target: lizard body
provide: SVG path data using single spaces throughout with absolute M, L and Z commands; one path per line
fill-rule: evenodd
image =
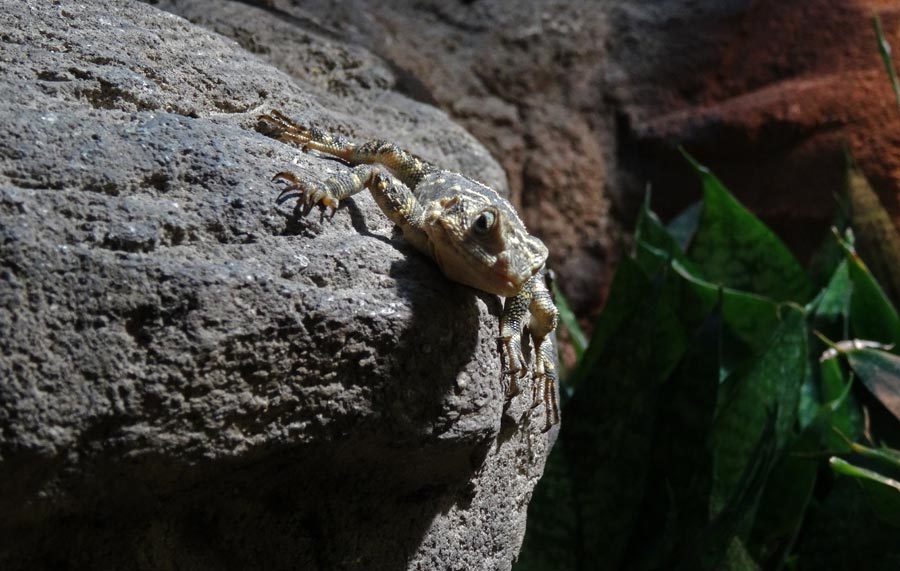
M 276 110 L 260 116 L 260 126 L 265 133 L 282 141 L 338 159 L 352 168 L 322 182 L 300 180 L 291 172 L 279 172 L 273 179 L 287 184 L 277 202 L 296 198 L 295 215 L 307 215 L 316 205 L 333 216 L 341 201 L 367 188 L 385 215 L 401 229 L 407 241 L 436 262 L 444 274 L 452 280 L 506 298 L 500 322 L 500 339 L 507 397 L 519 393 L 518 379 L 527 373 L 528 367 L 521 349 L 524 326 L 528 326 L 535 350 L 533 372 L 533 407 L 544 401 L 546 408 L 544 432 L 559 421 L 553 348 L 549 336 L 557 325 L 557 310 L 545 283 L 543 273 L 548 253 L 544 243 L 529 234 L 511 204 L 491 188 L 463 175 L 442 169 L 388 142 L 374 141 L 358 144 L 313 127 L 301 127 Z

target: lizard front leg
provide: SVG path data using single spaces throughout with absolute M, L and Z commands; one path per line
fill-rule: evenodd
M 557 320 L 557 310 L 543 280 L 542 274 L 538 273 L 527 281 L 518 295 L 506 299 L 504 310 L 501 320 L 501 332 L 500 339 L 505 369 L 504 374 L 508 375 L 507 396 L 513 396 L 519 392 L 518 379 L 527 373 L 527 365 L 521 350 L 521 340 L 523 329 L 527 318 L 535 352 L 535 365 L 533 371 L 533 406 L 546 403 L 545 432 L 560 420 L 556 395 L 556 374 L 552 343 L 548 335 L 555 329 Z
M 548 431 L 552 425 L 559 422 L 559 411 L 556 386 L 557 378 L 553 345 L 549 337 L 550 333 L 556 329 L 558 318 L 558 311 L 548 290 L 542 275 L 537 274 L 524 285 L 532 288 L 531 302 L 529 306 L 531 316 L 529 327 L 535 349 L 535 359 L 533 393 L 533 405 L 544 402 L 546 409 L 544 432 Z
M 272 180 L 287 183 L 275 202 L 279 204 L 296 197 L 297 201 L 294 210 L 295 216 L 306 215 L 311 211 L 314 206 L 318 206 L 324 210 L 331 209 L 330 216 L 333 216 L 341 201 L 375 184 L 374 179 L 378 173 L 378 166 L 368 165 L 361 165 L 321 182 L 302 181 L 295 174 L 286 171 L 277 173 Z
M 501 346 L 506 397 L 512 397 L 520 393 L 518 379 L 524 376 L 527 372 L 527 364 L 521 350 L 523 328 L 529 313 L 529 307 L 531 300 L 531 288 L 524 288 L 519 294 L 513 297 L 506 298 L 503 313 L 500 320 L 500 327 L 501 331 L 499 339 Z
M 401 229 L 407 241 L 424 253 L 428 254 L 428 239 L 423 227 L 425 214 L 422 207 L 409 188 L 379 165 L 358 165 L 321 183 L 301 181 L 297 176 L 289 172 L 283 172 L 276 174 L 273 180 L 286 182 L 287 186 L 282 192 L 277 200 L 279 204 L 291 198 L 297 198 L 294 215 L 306 215 L 316 205 L 324 209 L 330 208 L 332 217 L 342 200 L 368 189 L 380 208 L 389 219 Z

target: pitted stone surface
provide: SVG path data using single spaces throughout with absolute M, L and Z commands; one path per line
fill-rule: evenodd
M 0 563 L 4 569 L 53 567 L 98 568 L 504 569 L 512 565 L 524 532 L 526 507 L 553 438 L 539 433 L 543 412 L 517 397 L 504 409 L 496 338 L 501 299 L 452 283 L 401 239 L 367 194 L 353 199 L 330 221 L 291 219 L 289 206 L 275 207 L 271 174 L 287 168 L 310 178 L 324 178 L 343 165 L 299 152 L 255 132 L 256 115 L 271 108 L 358 139 L 387 137 L 433 161 L 505 190 L 503 171 L 476 142 L 441 112 L 395 93 L 393 72 L 371 54 L 310 32 L 294 40 L 301 65 L 274 67 L 221 36 L 145 4 L 105 0 L 94 2 L 6 2 L 0 14 L 0 488 Z M 262 19 L 268 12 L 237 4 Z

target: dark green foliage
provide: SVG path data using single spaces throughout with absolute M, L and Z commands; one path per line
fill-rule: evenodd
M 698 228 L 688 251 L 689 256 L 705 279 L 736 289 L 766 296 L 779 300 L 806 302 L 811 290 L 811 284 L 803 268 L 777 236 L 738 202 L 712 173 L 685 153 L 686 157 L 701 177 L 703 185 L 703 211 Z
M 564 409 L 560 436 L 530 506 L 528 531 L 517 570 L 708 570 L 897 568 L 900 557 L 900 453 L 890 449 L 900 442 L 900 357 L 887 351 L 900 341 L 900 320 L 891 302 L 855 252 L 850 232 L 817 255 L 816 280 L 811 279 L 779 239 L 732 197 L 717 178 L 691 159 L 704 184 L 704 203 L 687 211 L 666 228 L 645 203 L 639 217 L 632 256 L 624 258 L 613 283 L 607 306 L 580 361 L 565 383 L 570 397 Z M 842 526 L 831 542 L 821 542 L 824 522 Z M 852 565 L 853 544 L 870 551 Z M 881 548 L 873 538 L 889 538 L 889 530 L 896 532 L 892 543 Z M 858 528 L 843 520 L 856 517 Z M 828 565 L 829 557 L 846 564 Z
M 852 293 L 850 299 L 850 312 L 851 332 L 855 338 L 872 340 L 895 345 L 894 350 L 898 350 L 900 339 L 900 318 L 882 289 L 869 272 L 861 260 L 848 245 L 847 257 L 848 271 L 849 278 L 852 285 Z

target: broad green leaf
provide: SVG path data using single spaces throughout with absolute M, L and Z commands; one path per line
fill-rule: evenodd
M 884 521 L 894 526 L 900 527 L 900 482 L 869 469 L 854 465 L 838 457 L 832 457 L 829 461 L 830 466 L 837 473 L 855 478 L 865 491 L 870 501 L 870 505 L 878 516 Z
M 648 276 L 655 276 L 674 259 L 684 267 L 691 268 L 691 265 L 682 249 L 656 215 L 650 208 L 648 192 L 641 210 L 635 232 L 635 246 L 634 259 L 644 270 Z
M 849 324 L 850 304 L 852 289 L 846 259 L 842 258 L 825 287 L 807 309 L 811 316 L 811 325 L 820 337 L 845 339 L 850 335 Z M 821 413 L 820 408 L 842 394 L 849 383 L 840 360 L 832 358 L 820 362 L 819 355 L 826 347 L 820 342 L 814 340 L 810 357 L 810 382 L 804 385 L 804 397 L 801 402 L 801 426 L 805 429 Z M 832 427 L 838 430 L 840 434 L 855 438 L 861 430 L 862 416 L 860 408 L 854 396 L 849 395 L 836 411 L 828 411 L 828 423 L 820 423 L 821 438 L 826 448 L 834 451 L 846 449 L 846 442 Z
M 692 304 L 699 308 L 706 308 L 704 313 L 710 312 L 721 296 L 721 311 L 724 322 L 733 333 L 756 352 L 762 351 L 768 343 L 769 337 L 778 324 L 778 305 L 771 300 L 761 296 L 715 285 L 695 276 L 687 268 L 673 261 L 673 269 L 690 287 L 686 293 L 697 298 Z M 690 303 L 690 299 L 683 302 Z
M 641 513 L 635 531 L 631 537 L 627 557 L 629 569 L 651 569 L 672 568 L 677 562 L 678 555 L 708 525 L 708 499 L 712 481 L 712 460 L 707 443 L 715 408 L 719 369 L 716 357 L 721 333 L 721 315 L 715 310 L 704 322 L 690 341 L 689 350 L 671 375 L 660 388 L 660 405 L 656 417 L 651 472 L 655 477 L 649 479 Z
M 661 284 L 648 280 L 630 259 L 621 262 L 610 299 L 635 296 L 630 311 L 612 315 L 604 326 L 607 330 L 595 335 L 582 363 L 578 388 L 563 410 L 564 419 L 558 441 L 548 462 L 557 465 L 538 485 L 529 511 L 538 514 L 553 510 L 556 503 L 563 502 L 567 511 L 556 513 L 551 529 L 541 524 L 542 514 L 531 518 L 522 559 L 522 568 L 538 569 L 542 565 L 556 566 L 559 562 L 547 559 L 545 554 L 568 550 L 571 570 L 594 569 L 598 561 L 608 562 L 613 569 L 624 554 L 628 537 L 640 510 L 651 455 L 653 418 L 662 380 L 671 373 L 686 348 L 687 338 L 671 308 L 662 302 Z M 631 289 L 627 294 L 618 288 Z
M 672 259 L 672 255 L 666 251 L 657 248 L 643 241 L 636 241 L 633 260 L 642 270 L 647 276 L 656 277 L 667 272 Z
M 687 251 L 690 243 L 698 227 L 703 208 L 703 201 L 697 201 L 691 205 L 669 222 L 666 227 L 668 231 L 682 251 Z
M 777 419 L 775 414 L 768 414 L 763 429 L 755 442 L 751 443 L 749 455 L 743 469 L 733 487 L 730 496 L 722 504 L 713 517 L 710 523 L 683 552 L 678 554 L 677 559 L 678 565 L 670 568 L 687 571 L 704 570 L 714 571 L 744 561 L 750 561 L 749 557 L 744 557 L 734 551 L 736 542 L 740 542 L 739 551 L 745 551 L 742 538 L 746 535 L 754 516 L 764 487 L 776 456 L 776 446 L 775 429 Z
M 859 378 L 866 387 L 890 413 L 900 420 L 900 357 L 886 352 L 873 349 L 861 349 L 846 353 L 850 365 Z
M 816 299 L 816 303 L 809 309 L 813 312 L 816 319 L 832 322 L 846 320 L 849 315 L 851 292 L 851 284 L 846 260 L 841 260 L 826 286 Z
M 576 387 L 587 372 L 594 369 L 610 338 L 625 322 L 645 304 L 649 296 L 652 295 L 651 282 L 639 265 L 630 258 L 624 257 L 620 262 L 613 280 L 605 307 L 594 328 L 588 347 L 578 365 L 569 378 L 568 383 L 571 387 Z
M 634 237 L 635 242 L 642 242 L 657 250 L 661 250 L 669 254 L 673 259 L 677 259 L 683 261 L 686 259 L 682 249 L 657 216 L 650 208 L 650 195 L 648 193 L 640 211 Z
M 793 432 L 799 398 L 800 386 L 804 378 L 807 359 L 807 331 L 804 312 L 796 306 L 786 305 L 782 307 L 782 321 L 770 339 L 766 349 L 747 371 L 730 378 L 723 387 L 712 434 L 715 466 L 715 481 L 711 504 L 712 513 L 717 513 L 725 499 L 733 494 L 739 478 L 746 468 L 751 456 L 751 450 L 764 430 L 768 415 L 775 414 L 774 447 L 776 454 L 780 454 Z
M 852 286 L 852 291 L 850 305 L 850 319 L 853 335 L 857 338 L 876 341 L 887 344 L 894 344 L 894 352 L 897 352 L 900 344 L 900 318 L 881 288 L 872 276 L 865 265 L 850 246 L 845 244 L 848 273 Z
M 765 296 L 781 301 L 807 302 L 812 294 L 810 282 L 801 266 L 777 236 L 738 202 L 711 172 L 688 155 L 683 153 L 703 181 L 704 205 L 700 223 L 688 253 L 689 258 L 697 267 L 705 280 L 732 288 Z
M 787 556 L 800 529 L 804 515 L 811 499 L 818 469 L 818 461 L 814 455 L 819 449 L 819 437 L 812 432 L 807 432 L 791 443 L 789 448 L 777 463 L 769 477 L 757 512 L 750 544 L 751 550 L 756 560 L 762 563 L 769 563 L 764 568 L 773 568 Z
M 815 368 L 810 361 L 800 391 L 800 399 L 798 405 L 798 421 L 801 431 L 814 422 L 817 414 L 821 405 L 821 397 L 818 385 L 818 380 L 814 374 Z
M 861 170 L 852 160 L 848 160 L 847 175 L 847 184 L 851 213 L 852 226 L 856 235 L 856 248 L 871 272 L 887 293 L 888 297 L 896 303 L 900 298 L 900 235 L 892 220 Z
M 822 414 L 826 417 L 827 422 L 821 433 L 824 447 L 831 451 L 847 451 L 848 447 L 847 439 L 854 440 L 860 436 L 864 428 L 864 422 L 863 415 L 855 398 L 850 392 L 851 384 L 850 380 L 846 378 L 839 359 L 833 358 L 820 361 L 819 365 L 823 406 Z

